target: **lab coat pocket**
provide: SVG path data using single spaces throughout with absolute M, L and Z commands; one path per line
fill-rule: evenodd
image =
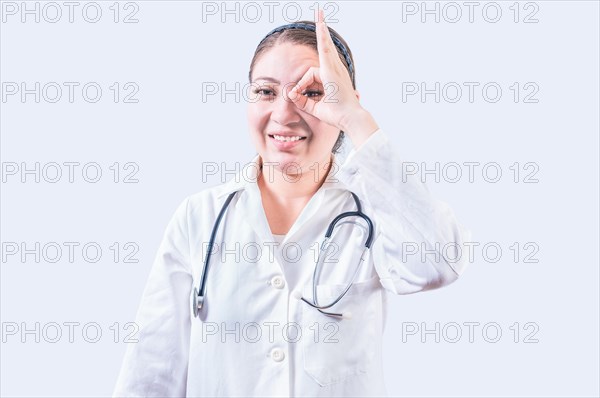
M 340 382 L 349 377 L 367 373 L 372 366 L 377 350 L 377 345 L 381 344 L 382 322 L 382 297 L 380 279 L 376 277 L 365 281 L 355 282 L 339 302 L 324 311 L 342 313 L 350 315 L 350 319 L 335 317 L 323 314 L 304 302 L 302 312 L 302 350 L 304 358 L 304 369 L 319 385 L 324 386 Z M 320 305 L 327 305 L 334 301 L 347 286 L 338 284 L 317 285 L 317 294 Z M 304 288 L 304 297 L 312 299 L 312 284 Z

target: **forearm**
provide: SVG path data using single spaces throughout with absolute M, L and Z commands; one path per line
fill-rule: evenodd
M 464 241 L 469 239 L 469 232 L 460 225 L 448 205 L 432 197 L 425 185 L 413 175 L 407 175 L 404 171 L 400 154 L 393 149 L 384 132 L 379 129 L 364 146 L 352 153 L 337 174 L 338 178 L 364 201 L 365 212 L 371 216 L 377 227 L 377 237 L 374 242 L 373 251 L 375 266 L 382 280 L 387 280 L 390 290 L 403 294 L 440 287 L 453 281 L 464 270 L 466 263 L 464 257 L 455 262 L 452 258 L 445 258 L 443 248 L 458 246 L 462 247 Z
M 352 113 L 341 121 L 341 129 L 348 135 L 356 149 L 360 148 L 365 141 L 375 132 L 379 129 L 377 124 L 371 114 L 363 108 L 361 108 L 357 111 Z

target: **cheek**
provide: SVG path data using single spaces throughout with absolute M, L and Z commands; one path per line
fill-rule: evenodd
M 313 136 L 313 140 L 318 148 L 324 151 L 330 151 L 335 143 L 339 134 L 339 129 L 335 127 L 323 122 L 318 119 L 311 117 L 313 120 L 307 122 L 310 128 L 313 132 L 317 132 Z
M 253 135 L 261 133 L 264 129 L 268 120 L 268 114 L 265 109 L 258 104 L 254 103 L 250 103 L 247 107 L 247 119 L 249 128 Z

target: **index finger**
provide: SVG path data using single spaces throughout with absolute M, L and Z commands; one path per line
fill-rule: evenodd
M 317 9 L 317 17 L 315 22 L 316 26 L 317 46 L 318 53 L 321 66 L 325 64 L 333 66 L 337 60 L 339 60 L 335 46 L 328 28 L 324 20 L 324 12 L 319 6 Z

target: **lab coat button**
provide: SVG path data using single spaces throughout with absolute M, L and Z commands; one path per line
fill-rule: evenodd
M 279 275 L 274 277 L 271 280 L 271 284 L 274 288 L 278 289 L 282 289 L 284 287 L 285 283 L 284 279 L 280 276 Z
M 276 348 L 271 351 L 271 358 L 276 362 L 282 362 L 285 357 L 284 351 L 283 350 L 279 348 Z

